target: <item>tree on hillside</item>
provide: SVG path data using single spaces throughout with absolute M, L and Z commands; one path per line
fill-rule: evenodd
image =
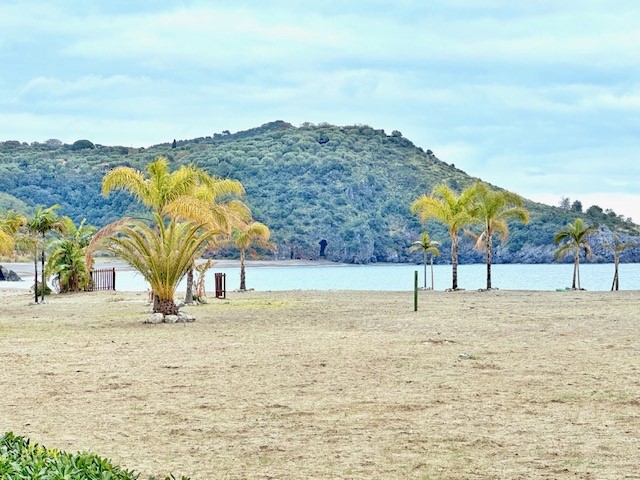
M 46 269 L 47 275 L 53 275 L 61 293 L 76 292 L 87 288 L 91 279 L 90 272 L 90 266 L 86 264 L 85 251 L 97 230 L 95 226 L 86 225 L 84 218 L 77 227 L 69 217 L 62 217 L 60 221 L 63 225 L 63 232 L 49 244 L 50 252 Z
M 269 242 L 270 234 L 269 228 L 265 225 L 259 222 L 254 221 L 239 228 L 234 228 L 231 237 L 233 243 L 240 251 L 240 259 L 241 263 L 240 274 L 240 291 L 246 291 L 245 261 L 247 252 L 254 257 L 258 256 L 257 251 L 253 248 L 254 246 L 263 248 L 274 249 L 274 245 Z
M 422 252 L 424 268 L 424 289 L 427 289 L 427 259 L 428 255 L 431 255 L 430 259 L 431 271 L 431 290 L 435 289 L 434 288 L 433 259 L 434 256 L 439 256 L 440 253 L 438 247 L 441 246 L 440 242 L 430 240 L 429 233 L 425 231 L 421 233 L 420 240 L 413 242 L 408 252 L 415 252 L 417 251 Z
M 471 232 L 476 241 L 475 246 L 480 251 L 484 251 L 486 260 L 487 271 L 486 278 L 486 289 L 490 290 L 492 286 L 491 272 L 492 258 L 492 241 L 493 235 L 499 235 L 500 241 L 505 241 L 509 234 L 508 220 L 517 220 L 526 224 L 529 220 L 529 214 L 523 206 L 521 197 L 512 192 L 493 190 L 486 184 L 479 182 L 470 187 L 474 198 L 470 208 L 471 216 L 482 225 L 482 231 L 477 235 Z
M 459 232 L 466 226 L 473 222 L 473 218 L 469 211 L 470 203 L 472 200 L 473 192 L 469 188 L 465 190 L 458 196 L 447 185 L 438 185 L 433 190 L 431 196 L 423 195 L 414 201 L 411 206 L 411 213 L 417 214 L 422 222 L 432 219 L 436 219 L 442 223 L 448 228 L 451 239 L 452 273 L 452 289 L 457 291 L 458 287 L 457 269 L 458 265 Z
M 37 268 L 38 246 L 38 236 L 41 237 L 42 288 L 41 289 L 41 301 L 44 302 L 44 297 L 46 288 L 45 269 L 46 241 L 46 236 L 50 231 L 64 232 L 64 225 L 58 216 L 56 212 L 59 208 L 57 204 L 46 208 L 39 206 L 34 214 L 27 222 L 27 227 L 30 233 L 34 235 L 35 241 L 34 261 L 35 279 L 35 303 L 38 303 L 38 275 Z
M 636 247 L 637 245 L 631 242 L 624 243 L 620 242 L 618 234 L 614 232 L 612 243 L 603 243 L 603 247 L 604 247 L 612 251 L 614 259 L 614 274 L 612 286 L 610 291 L 619 291 L 619 261 L 620 253 L 629 248 Z
M 571 205 L 571 211 L 579 213 L 582 213 L 583 207 L 582 202 L 578 201 L 580 200 L 575 200 Z
M 13 210 L 9 210 L 0 216 L 0 254 L 4 255 L 8 255 L 12 253 L 14 249 L 14 240 L 15 236 L 26 221 L 25 217 Z
M 572 289 L 576 289 L 581 290 L 579 263 L 580 251 L 582 250 L 587 258 L 592 255 L 592 250 L 589 244 L 588 239 L 589 235 L 598 230 L 596 226 L 587 226 L 581 218 L 577 218 L 573 223 L 568 224 L 562 229 L 554 234 L 554 244 L 561 244 L 555 253 L 554 260 L 562 258 L 570 254 L 574 255 L 574 267 L 572 285 Z

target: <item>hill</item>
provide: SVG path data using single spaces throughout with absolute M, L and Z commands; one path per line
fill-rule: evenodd
M 217 133 L 211 136 L 160 144 L 147 149 L 96 145 L 85 139 L 69 145 L 54 140 L 29 144 L 12 141 L 0 142 L 0 191 L 19 199 L 29 206 L 60 204 L 62 213 L 77 220 L 86 217 L 89 223 L 101 226 L 125 215 L 141 213 L 142 207 L 121 191 L 105 199 L 100 194 L 100 181 L 105 172 L 122 164 L 140 169 L 161 154 L 169 158 L 174 166 L 193 164 L 220 176 L 238 179 L 245 185 L 248 201 L 256 219 L 270 225 L 280 258 L 318 258 L 320 240 L 327 240 L 327 259 L 356 263 L 413 261 L 418 258 L 407 253 L 408 247 L 423 228 L 407 210 L 412 200 L 443 182 L 459 190 L 478 180 L 437 158 L 433 152 L 417 147 L 396 130 L 391 134 L 362 125 L 340 127 L 327 124 L 295 126 L 278 120 L 247 131 Z M 616 215 L 593 206 L 588 212 L 575 212 L 526 201 L 533 218 L 528 226 L 513 225 L 510 240 L 496 248 L 495 262 L 548 262 L 552 260 L 554 231 L 580 215 L 589 223 L 602 225 L 601 238 L 610 238 L 610 230 L 618 229 L 634 235 L 638 234 L 638 226 Z M 441 225 L 431 222 L 427 227 L 433 238 L 443 241 L 445 251 L 441 261 L 447 261 L 447 233 Z M 482 256 L 473 250 L 470 242 L 462 241 L 462 262 L 482 261 Z M 636 252 L 627 251 L 623 260 L 635 260 Z M 604 261 L 610 258 L 600 248 L 597 259 Z

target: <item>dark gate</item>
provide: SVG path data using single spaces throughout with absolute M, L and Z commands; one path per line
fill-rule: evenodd
M 116 275 L 115 268 L 110 269 L 105 269 L 91 270 L 91 282 L 89 290 L 91 291 L 108 290 L 115 290 L 116 282 Z
M 221 298 L 226 299 L 226 274 L 222 273 L 215 273 L 215 298 Z

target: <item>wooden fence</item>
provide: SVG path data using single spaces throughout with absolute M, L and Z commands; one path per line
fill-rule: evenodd
M 115 268 L 110 269 L 106 269 L 90 270 L 91 278 L 90 291 L 107 290 L 115 290 L 116 284 L 116 275 Z

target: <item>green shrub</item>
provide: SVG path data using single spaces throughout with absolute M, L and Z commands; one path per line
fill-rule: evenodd
M 114 465 L 107 459 L 103 459 L 92 453 L 84 452 L 73 454 L 53 449 L 48 449 L 29 440 L 9 432 L 0 439 L 0 479 L 25 480 L 65 480 L 69 479 L 98 480 L 135 480 L 139 479 L 139 474 Z M 166 477 L 165 480 L 178 480 L 172 475 Z M 189 480 L 184 476 L 179 480 Z M 151 476 L 148 480 L 154 480 Z

